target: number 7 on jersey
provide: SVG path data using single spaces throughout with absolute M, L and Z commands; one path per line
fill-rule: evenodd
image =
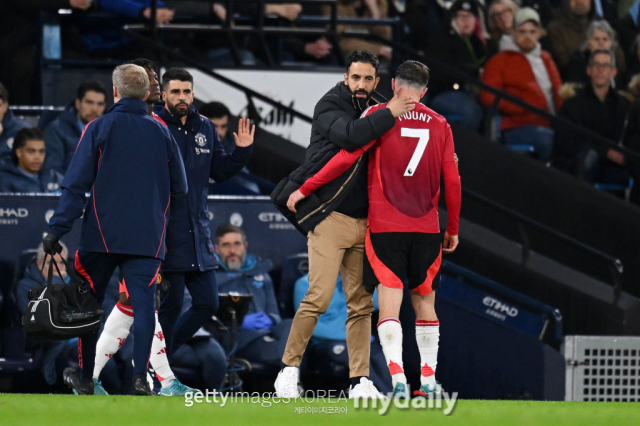
M 418 165 L 425 151 L 430 138 L 429 129 L 401 128 L 401 136 L 411 138 L 419 138 L 418 143 L 414 152 L 405 171 L 404 176 L 413 176 Z

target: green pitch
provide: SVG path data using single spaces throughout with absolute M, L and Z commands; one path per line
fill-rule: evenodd
M 271 399 L 240 402 L 227 401 L 226 405 L 202 402 L 186 408 L 184 398 L 111 396 L 105 397 L 94 397 L 67 395 L 36 395 L 4 394 L 0 397 L 0 425 L 25 426 L 29 425 L 96 426 L 152 425 L 156 426 L 173 425 L 185 426 L 204 425 L 228 426 L 245 425 L 255 426 L 270 425 L 346 425 L 350 426 L 363 425 L 453 425 L 476 426 L 480 425 L 551 426 L 576 425 L 585 426 L 602 425 L 628 426 L 640 424 L 640 405 L 636 403 L 596 403 L 568 402 L 500 401 L 460 400 L 449 416 L 445 416 L 441 410 L 431 409 L 401 409 L 391 406 L 386 415 L 382 416 L 374 409 L 355 408 L 353 401 L 340 400 L 305 402 L 273 403 Z

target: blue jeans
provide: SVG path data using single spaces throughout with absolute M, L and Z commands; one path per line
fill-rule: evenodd
M 553 143 L 554 131 L 546 127 L 535 125 L 531 125 L 503 131 L 503 138 L 506 144 L 507 145 L 512 145 L 521 144 L 532 145 L 535 149 L 539 160 L 543 162 L 547 162 L 551 156 L 553 149 Z
M 435 111 L 451 121 L 459 121 L 461 125 L 473 130 L 479 130 L 483 116 L 483 112 L 481 107 L 478 102 L 465 92 L 461 90 L 456 90 L 443 93 L 435 97 L 431 103 L 430 107 Z

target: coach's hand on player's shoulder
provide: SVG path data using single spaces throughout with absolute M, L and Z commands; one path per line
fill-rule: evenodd
M 252 127 L 249 119 L 245 118 L 240 118 L 238 125 L 238 132 L 233 133 L 236 145 L 240 147 L 246 147 L 252 145 L 254 141 L 255 127 L 255 123 Z
M 413 110 L 415 107 L 415 103 L 410 97 L 406 97 L 400 98 L 396 95 L 387 103 L 386 107 L 390 109 L 393 116 L 397 118 L 401 116 L 407 112 Z
M 443 252 L 446 253 L 450 253 L 454 252 L 458 245 L 459 241 L 458 235 L 451 235 L 447 232 L 446 231 L 444 235 L 443 248 Z
M 296 204 L 305 198 L 306 198 L 301 192 L 300 190 L 297 190 L 291 194 L 287 202 L 287 206 L 289 210 L 295 213 L 297 212 L 296 207 L 295 209 Z

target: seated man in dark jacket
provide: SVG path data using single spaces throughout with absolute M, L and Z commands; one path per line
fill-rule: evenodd
M 475 0 L 456 0 L 449 10 L 450 22 L 450 27 L 430 41 L 427 51 L 428 56 L 443 62 L 472 77 L 479 78 L 480 70 L 488 58 L 486 43 L 476 35 L 476 26 L 478 22 L 480 11 L 480 7 Z M 451 120 L 458 121 L 463 125 L 477 131 L 482 121 L 483 113 L 476 94 L 469 90 L 464 81 L 440 70 L 436 67 L 432 76 L 429 96 L 432 100 L 430 106 L 437 112 Z
M 46 156 L 45 149 L 45 142 L 41 132 L 37 129 L 26 128 L 19 131 L 16 135 L 11 153 L 11 161 L 5 159 L 0 162 L 0 192 L 23 193 L 29 193 L 60 192 L 60 185 L 64 176 L 49 168 L 44 166 Z
M 629 101 L 611 87 L 611 79 L 615 78 L 617 72 L 614 53 L 608 50 L 595 50 L 591 55 L 587 69 L 591 84 L 577 91 L 574 97 L 566 101 L 559 112 L 560 116 L 573 122 L 615 142 L 621 140 L 630 105 Z M 598 181 L 619 182 L 629 181 L 625 165 L 626 160 L 623 154 L 599 144 L 588 144 L 583 136 L 563 126 L 556 126 L 555 139 L 554 164 L 591 183 Z
M 220 268 L 216 272 L 220 293 L 236 292 L 253 295 L 250 307 L 238 333 L 238 356 L 251 361 L 261 362 L 278 367 L 283 353 L 291 326 L 292 319 L 282 320 L 280 316 L 271 278 L 268 273 L 274 267 L 270 261 L 258 259 L 252 255 L 247 253 L 248 244 L 244 231 L 239 227 L 229 224 L 223 224 L 216 230 L 215 247 Z
M 99 81 L 87 81 L 80 84 L 77 90 L 77 96 L 73 104 L 68 106 L 61 114 L 44 129 L 47 144 L 48 166 L 61 173 L 65 174 L 85 126 L 90 122 L 103 115 L 106 105 L 107 92 L 104 86 Z

